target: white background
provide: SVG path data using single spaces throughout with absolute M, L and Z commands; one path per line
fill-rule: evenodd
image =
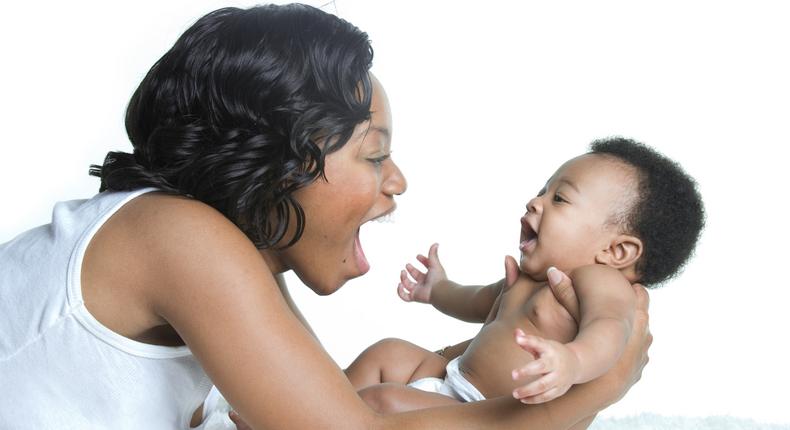
M 383 337 L 397 336 L 433 349 L 473 336 L 478 327 L 446 318 L 428 306 L 400 303 L 394 292 L 400 267 L 435 241 L 441 242 L 440 256 L 453 280 L 483 284 L 501 278 L 503 255 L 517 253 L 518 220 L 525 204 L 560 163 L 584 151 L 591 139 L 617 134 L 642 140 L 681 162 L 698 181 L 707 206 L 707 227 L 694 259 L 682 276 L 668 287 L 652 292 L 651 327 L 656 338 L 642 382 L 605 414 L 619 415 L 643 412 L 692 415 L 730 414 L 770 422 L 790 422 L 786 392 L 789 386 L 787 321 L 788 283 L 785 268 L 787 252 L 785 148 L 790 142 L 790 25 L 790 13 L 780 1 L 548 2 L 397 2 L 341 0 L 327 7 L 370 34 L 376 54 L 373 69 L 389 93 L 395 122 L 394 156 L 410 182 L 393 223 L 364 226 L 362 240 L 374 269 L 331 297 L 317 297 L 294 281 L 292 293 L 339 365 L 346 366 L 365 346 Z M 44 2 L 4 7 L 0 36 L 0 185 L 3 196 L 0 243 L 23 230 L 48 221 L 53 201 L 90 197 L 98 188 L 98 179 L 87 177 L 88 164 L 101 162 L 107 150 L 131 150 L 123 128 L 123 112 L 128 99 L 145 72 L 189 24 L 208 11 L 237 2 L 184 1 Z

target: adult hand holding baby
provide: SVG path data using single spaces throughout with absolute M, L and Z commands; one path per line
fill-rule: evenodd
M 636 304 L 633 325 L 626 348 L 615 366 L 594 382 L 606 387 L 613 387 L 608 400 L 611 405 L 620 400 L 625 394 L 641 377 L 642 371 L 649 360 L 648 351 L 653 339 L 649 329 L 649 296 L 647 290 L 640 284 L 632 284 L 636 298 Z M 571 279 L 564 273 L 552 267 L 548 271 L 547 276 L 551 290 L 557 300 L 570 314 L 578 323 L 579 319 L 579 305 Z M 547 393 L 546 389 L 537 389 L 535 382 L 518 388 L 514 392 L 516 398 L 527 403 L 539 403 L 551 400 L 562 393 L 544 398 L 536 396 L 537 392 Z M 516 334 L 516 343 L 525 350 L 534 354 L 541 351 L 547 352 L 552 345 L 545 344 L 546 340 L 534 337 L 523 336 L 523 332 Z M 506 288 L 515 282 L 515 276 L 511 273 L 516 266 L 515 260 L 509 257 L 510 261 L 506 261 Z M 529 364 L 523 368 L 514 370 L 514 374 L 518 372 L 521 377 Z M 584 384 L 578 387 L 583 387 L 590 384 Z M 539 363 L 539 360 L 530 363 Z
M 634 384 L 641 379 L 642 371 L 649 361 L 648 350 L 654 340 L 649 328 L 649 296 L 647 290 L 640 284 L 634 284 L 633 286 L 636 297 L 636 305 L 631 336 L 621 357 L 612 369 L 600 378 L 614 387 L 624 386 L 623 390 L 612 393 L 611 404 L 619 401 L 630 388 Z

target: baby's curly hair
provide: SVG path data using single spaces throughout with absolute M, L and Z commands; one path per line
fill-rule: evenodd
M 655 286 L 677 275 L 692 255 L 705 223 L 705 214 L 703 202 L 694 179 L 685 172 L 679 164 L 653 149 L 634 140 L 621 137 L 612 137 L 593 141 L 590 146 L 590 153 L 614 157 L 637 170 L 638 182 L 637 188 L 638 196 L 625 220 L 625 229 L 640 238 L 643 243 L 643 253 L 636 266 L 639 282 L 647 286 Z

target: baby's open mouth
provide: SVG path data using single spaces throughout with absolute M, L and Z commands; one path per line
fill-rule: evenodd
M 538 234 L 526 220 L 527 219 L 522 219 L 521 239 L 519 248 L 523 252 L 533 247 L 537 240 Z

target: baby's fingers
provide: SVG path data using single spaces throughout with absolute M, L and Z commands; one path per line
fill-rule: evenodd
M 554 373 L 550 373 L 524 386 L 515 389 L 512 394 L 514 398 L 522 400 L 526 398 L 534 397 L 545 393 L 555 388 L 556 388 L 556 382 L 557 378 Z
M 517 329 L 515 336 L 516 343 L 523 349 L 533 355 L 533 357 L 537 359 L 538 357 L 542 356 L 551 351 L 551 345 L 544 339 L 540 337 L 532 335 L 526 335 L 521 329 Z
M 553 388 L 545 392 L 534 396 L 532 396 L 519 399 L 522 403 L 527 404 L 535 404 L 544 403 L 552 400 L 560 396 L 565 393 L 559 388 Z
M 421 272 L 413 266 L 411 264 L 407 264 L 406 269 L 413 279 L 418 283 L 419 283 L 423 282 L 425 278 L 425 274 Z
M 400 276 L 401 282 L 398 284 L 397 291 L 398 296 L 403 300 L 407 302 L 413 301 L 412 293 L 416 284 L 410 281 L 405 271 L 406 270 L 402 270 Z
M 397 288 L 397 292 L 398 296 L 404 301 L 409 302 L 413 301 L 410 291 L 401 283 L 399 283 Z
M 533 361 L 522 367 L 518 369 L 514 369 L 512 372 L 512 378 L 514 381 L 522 378 L 528 376 L 532 376 L 541 375 L 549 372 L 554 369 L 552 369 L 552 364 L 549 359 L 542 358 L 537 360 Z

